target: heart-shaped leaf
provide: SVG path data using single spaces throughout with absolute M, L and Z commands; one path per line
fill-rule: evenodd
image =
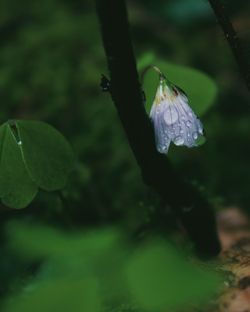
M 51 126 L 43 122 L 37 121 L 14 120 L 3 124 L 0 128 L 0 193 L 0 197 L 5 205 L 14 208 L 22 208 L 28 205 L 32 201 L 36 194 L 39 187 L 47 191 L 53 191 L 58 190 L 64 187 L 66 183 L 68 175 L 72 168 L 74 161 L 73 153 L 69 144 L 59 132 Z
M 35 196 L 37 192 L 37 186 L 32 180 L 23 162 L 21 150 L 12 132 L 10 125 L 7 122 L 0 127 L 0 151 L 1 155 L 0 162 L 0 197 L 3 203 L 7 206 L 14 208 L 21 208 L 26 206 L 32 201 Z
M 74 157 L 70 145 L 58 131 L 51 126 L 43 122 L 37 121 L 30 121 L 18 120 L 16 124 L 19 136 L 22 143 L 21 147 L 23 156 L 23 159 L 31 177 L 39 187 L 47 191 L 52 191 L 63 188 L 66 183 L 68 174 L 72 168 Z

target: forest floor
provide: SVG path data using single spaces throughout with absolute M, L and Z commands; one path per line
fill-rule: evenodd
M 216 312 L 250 312 L 250 220 L 243 212 L 236 208 L 232 207 L 222 211 L 218 215 L 218 232 L 222 247 L 222 251 L 220 255 L 220 259 L 223 264 L 223 270 L 227 271 L 230 277 L 226 283 L 225 281 L 225 287 L 218 301 L 218 307 Z

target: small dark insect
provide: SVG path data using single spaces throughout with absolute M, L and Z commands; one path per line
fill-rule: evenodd
M 111 83 L 109 79 L 104 75 L 103 74 L 101 80 L 100 84 L 101 90 L 104 92 L 109 92 L 111 87 Z

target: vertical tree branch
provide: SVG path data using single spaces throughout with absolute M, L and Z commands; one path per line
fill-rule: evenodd
M 250 91 L 250 64 L 243 50 L 238 36 L 226 12 L 225 6 L 223 4 L 221 0 L 208 0 L 221 27 L 229 44 L 238 66 L 241 74 L 244 80 L 249 91 Z
M 102 36 L 111 78 L 111 87 L 110 92 L 128 139 L 131 148 L 139 166 L 145 183 L 156 191 L 166 204 L 170 205 L 177 215 L 186 230 L 195 244 L 198 252 L 210 256 L 217 254 L 219 250 L 219 245 L 216 232 L 215 220 L 212 209 L 208 202 L 203 198 L 197 190 L 182 181 L 173 170 L 167 158 L 156 151 L 155 144 L 153 127 L 145 111 L 142 93 L 137 71 L 129 30 L 125 0 L 96 0 L 98 17 L 100 22 Z M 162 214 L 161 218 L 164 218 L 164 212 L 158 212 Z

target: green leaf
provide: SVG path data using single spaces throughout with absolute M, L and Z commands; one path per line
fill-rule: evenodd
M 198 146 L 202 146 L 206 141 L 206 137 L 204 136 L 200 136 L 196 141 L 196 142 Z
M 76 279 L 62 278 L 39 283 L 35 285 L 33 289 L 28 290 L 20 295 L 12 297 L 5 305 L 3 310 L 6 312 L 34 312 L 32 311 L 41 312 L 51 312 L 55 311 L 66 312 L 70 311 L 79 312 L 85 311 L 94 312 L 100 311 L 100 299 L 97 281 L 93 278 L 89 278 L 82 279 Z
M 13 120 L 3 124 L 0 128 L 0 197 L 4 205 L 14 208 L 22 208 L 28 205 L 34 198 L 37 193 L 39 187 L 48 191 L 52 191 L 60 189 L 64 187 L 69 173 L 72 169 L 74 159 L 72 151 L 68 143 L 60 133 L 52 127 L 43 122 L 35 121 L 27 121 Z
M 137 63 L 137 68 L 139 71 L 143 70 L 148 66 L 152 64 L 155 60 L 155 54 L 154 56 L 153 52 L 149 51 L 149 52 L 144 53 L 139 59 Z
M 154 66 L 155 64 L 171 82 L 179 87 L 184 90 L 188 97 L 190 105 L 194 111 L 199 117 L 205 114 L 214 102 L 217 94 L 217 87 L 213 80 L 207 75 L 198 70 L 185 66 L 177 65 L 163 61 L 159 59 L 153 61 Z M 143 88 L 146 94 L 146 108 L 148 112 L 149 112 L 154 100 L 154 99 L 159 82 L 159 78 L 158 74 L 151 70 L 146 75 L 144 79 Z M 145 56 L 146 57 L 142 57 L 140 63 L 146 64 L 145 60 L 150 58 Z M 150 64 L 152 64 L 152 57 L 150 60 Z
M 31 179 L 23 163 L 20 146 L 17 143 L 10 126 L 7 122 L 0 127 L 0 151 L 1 155 L 0 162 L 0 196 L 4 204 L 13 208 L 22 208 L 28 205 L 32 201 L 35 196 L 37 192 L 37 186 Z
M 70 257 L 74 254 L 83 253 L 87 258 L 87 255 L 95 256 L 103 253 L 117 245 L 120 237 L 119 233 L 113 229 L 105 229 L 98 231 L 90 231 L 82 233 L 77 233 L 73 234 L 67 233 L 48 227 L 36 225 L 32 226 L 33 225 L 17 222 L 10 222 L 7 227 L 7 232 L 10 239 L 10 244 L 13 250 L 20 252 L 23 255 L 29 258 L 39 258 L 54 257 L 63 258 L 68 256 Z
M 74 159 L 71 147 L 62 135 L 55 129 L 51 126 L 43 122 L 37 121 L 29 121 L 17 120 L 16 124 L 22 145 L 23 159 L 31 177 L 39 187 L 47 191 L 52 191 L 60 189 L 65 186 L 69 172 L 72 170 Z
M 63 232 L 53 228 L 13 221 L 9 223 L 7 227 L 7 236 L 9 240 L 9 248 L 20 256 L 23 261 L 27 261 L 32 263 L 36 260 L 42 261 L 43 265 L 35 279 L 31 283 L 31 287 L 41 280 L 54 280 L 62 277 L 70 280 L 75 279 L 85 280 L 86 276 L 100 278 L 102 292 L 102 296 L 109 300 L 114 300 L 114 298 L 121 298 L 126 292 L 126 287 L 122 273 L 121 266 L 125 259 L 126 250 L 125 245 L 121 239 L 121 233 L 114 229 L 106 228 L 99 230 L 93 230 L 85 232 Z
M 154 244 L 143 248 L 133 255 L 128 264 L 127 271 L 127 278 L 131 293 L 137 303 L 143 308 L 149 310 L 181 308 L 184 305 L 200 302 L 215 292 L 219 279 L 215 274 L 198 268 L 187 262 L 187 259 L 178 253 L 169 245 Z

